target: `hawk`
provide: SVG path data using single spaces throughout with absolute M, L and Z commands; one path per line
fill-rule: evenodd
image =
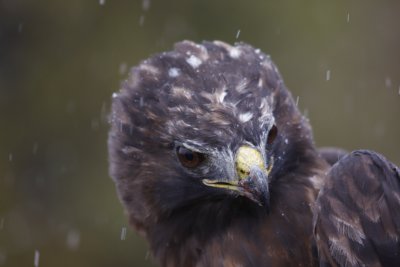
M 175 50 L 154 55 L 133 68 L 119 92 L 113 95 L 110 132 L 108 143 L 111 176 L 133 227 L 147 239 L 153 256 L 161 266 L 394 266 L 400 264 L 400 180 L 398 168 L 380 155 L 371 151 L 358 151 L 347 153 L 339 149 L 319 149 L 315 146 L 309 121 L 299 111 L 279 72 L 269 56 L 245 43 L 239 43 L 233 46 L 220 41 L 197 43 L 184 41 L 175 45 Z

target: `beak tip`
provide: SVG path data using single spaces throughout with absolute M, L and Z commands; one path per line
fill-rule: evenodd
M 260 169 L 256 168 L 257 169 L 252 169 L 250 176 L 245 179 L 241 180 L 240 186 L 245 190 L 245 196 L 255 202 L 260 206 L 269 207 L 270 195 L 267 175 Z
M 267 182 L 263 183 L 254 182 L 252 179 L 248 179 L 248 181 L 243 183 L 243 189 L 244 193 L 243 195 L 259 205 L 268 208 L 269 206 L 269 192 Z

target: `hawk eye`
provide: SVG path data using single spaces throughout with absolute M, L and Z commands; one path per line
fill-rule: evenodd
M 194 168 L 198 166 L 203 162 L 205 158 L 203 154 L 193 151 L 190 150 L 182 146 L 178 146 L 180 147 L 177 147 L 177 155 L 180 162 L 184 167 L 189 168 Z
M 274 124 L 269 131 L 267 139 L 267 144 L 270 145 L 273 143 L 277 135 L 278 131 L 277 127 Z

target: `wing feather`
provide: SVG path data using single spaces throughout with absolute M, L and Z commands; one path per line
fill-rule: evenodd
M 334 165 L 327 174 L 325 183 L 319 194 L 315 207 L 314 230 L 321 266 L 400 266 L 400 173 L 398 167 L 386 160 L 383 156 L 371 151 L 360 150 L 343 157 Z

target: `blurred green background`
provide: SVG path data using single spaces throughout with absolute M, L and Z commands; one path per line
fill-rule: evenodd
M 366 1 L 361 0 L 345 1 L 316 0 L 312 1 L 222 0 L 142 0 L 138 1 L 116 0 L 70 0 L 66 1 L 0 0 L 0 262 L 0 266 L 124 266 L 152 266 L 145 242 L 129 228 L 108 172 L 106 139 L 108 129 L 107 120 L 112 92 L 116 91 L 130 67 L 153 53 L 171 49 L 174 43 L 183 39 L 199 41 L 219 39 L 228 42 L 245 41 L 272 55 L 301 109 L 311 120 L 318 146 L 340 146 L 349 150 L 364 148 L 379 151 L 396 164 L 400 163 L 399 139 L 400 135 L 400 0 Z

